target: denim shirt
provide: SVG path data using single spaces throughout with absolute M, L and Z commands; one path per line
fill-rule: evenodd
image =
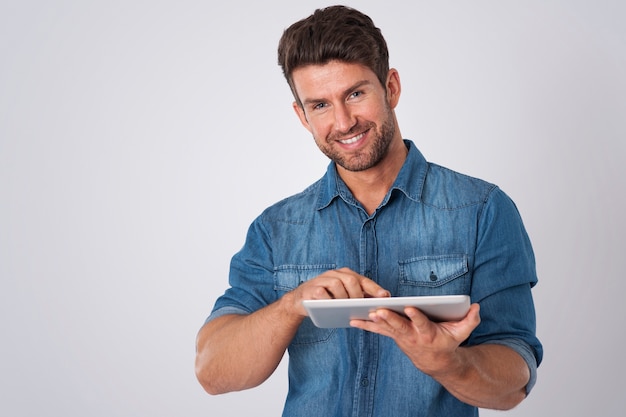
M 467 346 L 488 343 L 506 345 L 518 352 L 529 365 L 531 379 L 525 390 L 529 393 L 536 379 L 536 369 L 542 358 L 542 347 L 535 335 L 535 314 L 531 291 L 537 280 L 532 247 L 514 203 L 496 186 L 427 162 L 412 142 L 407 140 L 408 156 L 391 189 L 373 214 L 369 216 L 337 174 L 334 163 L 330 164 L 325 176 L 305 190 L 266 209 L 250 226 L 244 247 L 232 258 L 228 290 L 217 300 L 209 320 L 227 314 L 248 314 L 266 306 L 304 282 L 330 269 L 347 267 L 377 282 L 394 296 L 468 294 L 473 302 L 481 303 L 481 323 L 463 344 Z M 291 417 L 440 416 L 478 416 L 477 409 L 458 400 L 436 381 L 416 368 L 390 338 L 356 329 L 319 329 L 306 317 L 289 346 L 289 389 L 283 415 Z

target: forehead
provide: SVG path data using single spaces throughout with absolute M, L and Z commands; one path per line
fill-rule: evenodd
M 293 71 L 292 76 L 294 87 L 300 99 L 305 100 L 317 97 L 325 97 L 336 94 L 343 94 L 353 86 L 366 83 L 376 86 L 380 84 L 374 72 L 367 67 L 357 63 L 348 63 L 340 61 L 331 61 L 323 65 L 313 64 L 300 67 Z

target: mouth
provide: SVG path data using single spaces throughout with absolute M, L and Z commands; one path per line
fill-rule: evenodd
M 349 145 L 357 142 L 365 136 L 365 132 L 351 138 L 342 140 L 339 140 L 340 143 L 345 145 Z

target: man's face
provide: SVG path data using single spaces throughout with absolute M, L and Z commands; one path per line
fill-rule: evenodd
M 359 64 L 332 61 L 323 65 L 310 65 L 296 69 L 291 76 L 302 107 L 294 103 L 294 107 L 303 125 L 312 133 L 317 145 L 324 154 L 339 165 L 349 171 L 363 171 L 378 165 L 384 158 L 397 131 L 392 109 L 397 103 L 397 98 L 392 91 L 397 87 L 388 83 L 398 81 L 397 89 L 399 93 L 399 81 L 395 70 L 391 70 L 387 85 L 391 87 L 389 95 L 385 90 L 374 73 L 366 67 Z

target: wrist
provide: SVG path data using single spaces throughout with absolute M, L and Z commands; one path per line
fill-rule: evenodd
M 439 356 L 434 358 L 431 362 L 434 366 L 431 365 L 431 369 L 424 371 L 429 375 L 440 382 L 452 378 L 456 380 L 462 379 L 467 372 L 468 368 L 467 359 L 463 348 L 459 347 L 452 352 L 445 354 L 437 355 Z
M 276 304 L 282 318 L 286 318 L 291 319 L 299 324 L 307 315 L 306 311 L 302 305 L 301 300 L 299 300 L 293 292 L 289 292 L 284 295 L 278 300 Z

